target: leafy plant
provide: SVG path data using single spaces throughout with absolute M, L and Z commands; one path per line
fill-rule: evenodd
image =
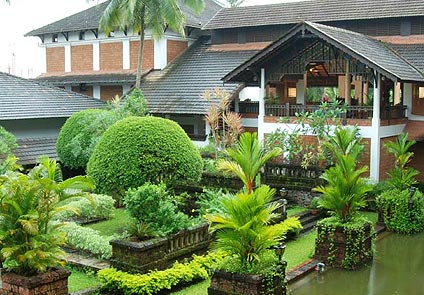
M 382 210 L 385 224 L 389 230 L 405 234 L 410 234 L 420 232 L 424 229 L 424 195 L 419 190 L 411 189 L 405 189 L 401 190 L 394 188 L 395 189 L 388 190 L 384 192 L 376 199 L 378 207 Z
M 199 153 L 185 132 L 177 123 L 163 118 L 146 116 L 147 117 L 130 117 L 119 121 L 108 129 L 103 135 L 96 147 L 87 166 L 87 174 L 93 178 L 99 192 L 109 194 L 113 196 L 123 196 L 124 192 L 129 188 L 139 187 L 146 182 L 158 183 L 163 182 L 170 186 L 180 183 L 196 182 L 200 180 L 202 171 L 202 161 Z
M 297 236 L 302 228 L 303 228 L 302 224 L 300 222 L 298 217 L 288 217 L 283 221 L 275 225 L 275 227 L 279 227 L 283 233 L 284 237 L 291 236 Z
M 188 228 L 191 224 L 190 218 L 182 212 L 179 212 L 177 206 L 172 201 L 166 190 L 165 184 L 154 185 L 154 184 L 147 183 L 136 189 L 130 189 L 125 196 L 124 203 L 131 216 L 135 218 L 137 224 L 149 225 L 149 227 L 156 235 L 163 236 Z
M 135 87 L 130 93 L 126 95 L 122 101 L 121 97 L 117 96 L 112 101 L 111 106 L 111 110 L 118 115 L 120 119 L 132 116 L 144 116 L 148 115 L 147 103 L 141 90 Z
M 30 275 L 46 271 L 63 263 L 64 254 L 60 247 L 65 243 L 65 235 L 61 228 L 62 223 L 54 221 L 58 212 L 66 210 L 75 210 L 71 207 L 62 204 L 66 199 L 84 197 L 83 190 L 89 190 L 93 189 L 92 183 L 87 177 L 79 176 L 62 181 L 59 165 L 53 160 L 46 158 L 41 158 L 38 165 L 31 170 L 27 175 L 16 172 L 8 172 L 0 177 L 0 252 L 2 263 L 7 270 L 26 275 Z
M 240 270 L 247 269 L 251 269 L 253 265 L 259 262 L 262 256 L 268 248 L 275 245 L 282 239 L 283 231 L 281 227 L 269 225 L 271 221 L 279 215 L 273 211 L 279 208 L 279 204 L 270 202 L 274 196 L 275 190 L 265 186 L 261 186 L 251 193 L 243 192 L 236 194 L 235 196 L 231 195 L 222 200 L 222 210 L 215 213 L 206 215 L 206 219 L 211 223 L 210 228 L 212 232 L 216 232 L 216 241 L 213 248 L 224 251 L 233 256 L 239 261 Z
M 71 222 L 66 224 L 62 229 L 66 236 L 66 245 L 71 248 L 86 252 L 99 258 L 104 259 L 109 259 L 112 255 L 112 247 L 109 243 L 109 241 L 116 237 L 110 236 L 103 236 L 97 231 L 90 228 L 79 225 Z
M 258 174 L 267 161 L 280 155 L 281 153 L 281 149 L 277 148 L 267 151 L 260 144 L 256 133 L 252 133 L 246 132 L 241 135 L 235 148 L 228 148 L 226 151 L 232 161 L 220 160 L 217 165 L 218 169 L 228 172 L 231 172 L 238 176 L 242 181 L 248 194 L 252 193 L 254 183 L 259 186 L 259 183 L 255 180 Z
M 63 211 L 57 214 L 56 218 L 60 220 L 80 219 L 87 218 L 85 219 L 96 218 L 102 218 L 109 219 L 113 216 L 115 208 L 114 206 L 115 200 L 111 196 L 105 195 L 94 194 L 90 194 L 90 200 L 85 198 L 68 202 L 67 205 L 76 209 L 78 212 L 72 211 Z
M 409 152 L 410 147 L 412 147 L 415 143 L 415 141 L 407 141 L 408 135 L 407 133 L 401 133 L 397 138 L 395 142 L 389 141 L 384 144 L 388 152 L 394 156 L 395 160 L 395 165 L 393 169 L 388 173 L 389 177 L 388 182 L 393 188 L 400 190 L 404 190 L 417 183 L 415 178 L 419 173 L 418 171 L 412 168 L 407 166 L 414 154 L 413 152 Z
M 358 135 L 357 128 L 349 127 L 339 127 L 335 129 L 334 136 L 329 138 L 325 145 L 331 153 L 335 160 L 335 165 L 327 169 L 321 176 L 327 183 L 325 186 L 321 185 L 314 189 L 314 190 L 323 194 L 320 201 L 320 207 L 331 211 L 343 223 L 350 221 L 358 210 L 366 205 L 365 194 L 371 191 L 372 187 L 367 180 L 360 176 L 367 171 L 367 166 L 357 168 L 358 158 L 363 150 L 363 146 Z
M 17 159 L 13 154 L 13 149 L 18 147 L 15 136 L 11 133 L 7 131 L 4 127 L 0 126 L 0 175 L 4 173 L 9 170 L 17 170 L 20 168 L 16 164 Z

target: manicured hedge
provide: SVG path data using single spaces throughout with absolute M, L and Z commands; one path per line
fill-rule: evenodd
M 65 123 L 62 127 L 57 140 L 56 146 L 56 150 L 60 160 L 64 166 L 74 169 L 85 168 L 94 148 L 104 131 L 120 118 L 116 113 L 108 110 L 88 109 L 73 114 Z
M 202 169 L 202 161 L 198 151 L 182 128 L 176 123 L 170 120 L 157 117 L 131 117 L 118 121 L 105 132 L 97 145 L 87 166 L 87 174 L 94 180 L 98 192 L 115 195 L 122 196 L 128 188 L 136 188 L 147 182 L 157 183 L 162 182 L 171 185 L 182 182 L 195 182 L 200 180 Z

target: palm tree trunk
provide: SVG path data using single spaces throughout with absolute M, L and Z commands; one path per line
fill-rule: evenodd
M 138 58 L 137 73 L 136 79 L 136 83 L 135 87 L 139 89 L 140 89 L 141 83 L 142 70 L 143 58 L 144 41 L 145 35 L 145 6 L 143 6 L 141 13 L 142 14 L 140 28 L 140 42 Z

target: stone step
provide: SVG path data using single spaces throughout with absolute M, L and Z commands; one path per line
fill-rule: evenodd
M 71 252 L 73 253 L 67 253 L 67 257 L 66 257 L 68 264 L 78 267 L 82 268 L 87 269 L 87 268 L 97 272 L 97 271 L 102 269 L 109 268 L 110 266 L 109 262 L 85 255 L 82 255 L 76 252 Z

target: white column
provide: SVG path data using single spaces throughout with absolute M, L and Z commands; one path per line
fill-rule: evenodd
M 239 113 L 239 104 L 240 100 L 237 96 L 237 98 L 235 98 L 234 103 L 234 111 L 237 113 Z
M 380 157 L 380 144 L 381 146 L 380 137 L 380 80 L 381 78 L 380 73 L 376 73 L 376 80 L 374 84 L 373 112 L 372 125 L 372 131 L 370 153 L 370 178 L 376 180 L 374 181 L 379 181 L 379 177 Z
M 47 71 L 47 49 L 44 45 L 42 48 L 41 46 L 41 60 L 45 62 L 41 62 L 41 69 L 40 67 L 41 73 L 46 73 Z
M 93 85 L 93 97 L 97 99 L 101 99 L 101 94 L 100 85 Z
M 100 69 L 100 45 L 99 41 L 94 41 L 93 44 L 93 71 L 99 71 Z
M 412 84 L 410 83 L 404 83 L 403 92 L 403 100 L 404 98 L 403 104 L 407 106 L 407 117 L 410 118 L 411 118 L 412 112 Z
M 125 39 L 122 41 L 123 45 L 123 69 L 130 69 L 130 43 L 129 39 Z
M 154 40 L 154 69 L 158 69 L 161 70 L 165 68 L 167 64 L 167 40 L 166 38 L 162 38 L 158 40 Z
M 265 100 L 264 102 L 265 94 L 265 69 L 261 68 L 260 86 L 259 103 L 258 127 L 258 139 L 261 143 L 264 139 L 264 127 L 265 105 Z
M 66 44 L 64 47 L 65 53 L 65 72 L 71 72 L 71 46 L 70 44 Z

